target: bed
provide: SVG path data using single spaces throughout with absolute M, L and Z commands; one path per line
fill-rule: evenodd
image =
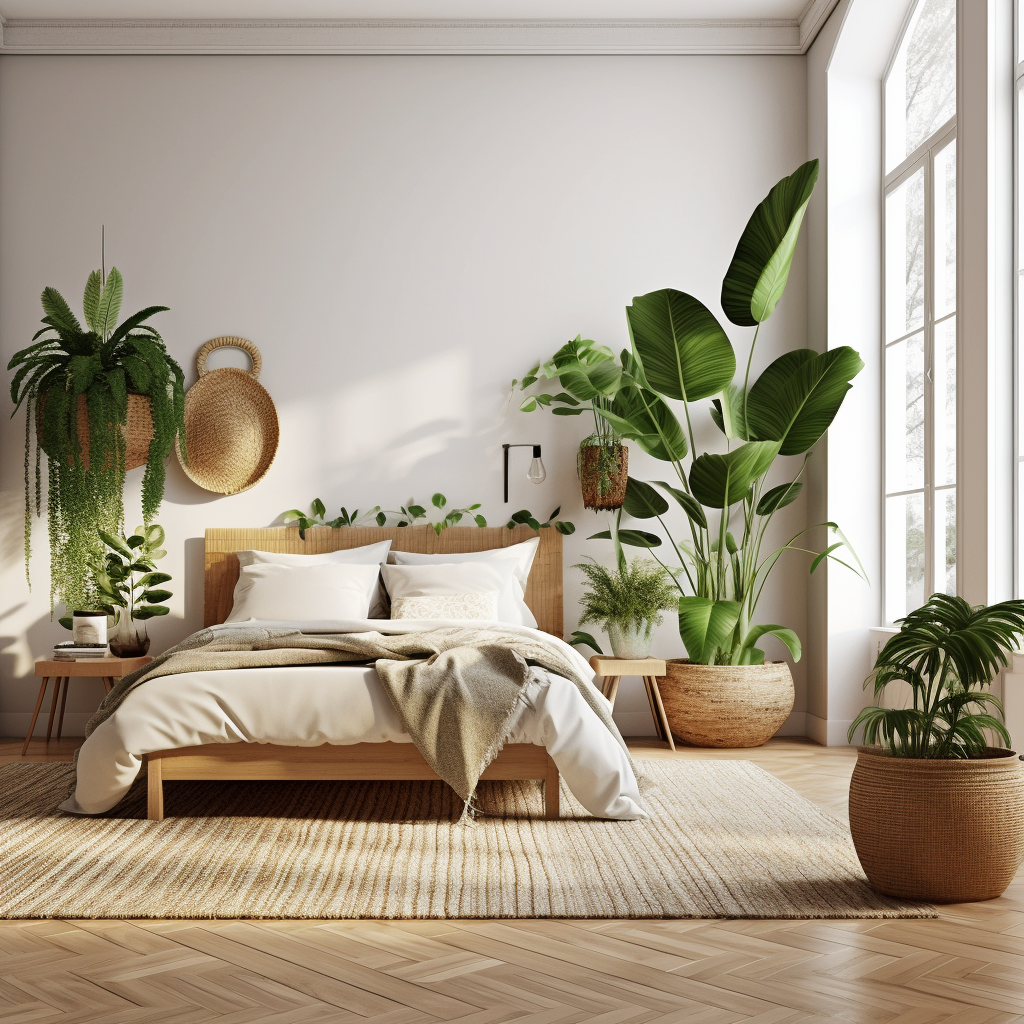
M 310 742 L 323 731 L 281 723 L 259 731 L 257 742 L 236 742 L 253 734 L 253 727 L 231 732 L 232 742 L 175 743 L 146 751 L 143 757 L 148 769 L 148 818 L 159 822 L 164 817 L 164 782 L 175 780 L 435 780 L 439 778 L 412 742 L 395 742 L 395 727 L 376 730 L 387 739 L 381 742 L 354 742 L 331 734 L 332 742 Z M 319 554 L 390 540 L 394 551 L 441 555 L 466 553 L 508 547 L 538 536 L 527 526 L 512 528 L 451 527 L 437 536 L 431 528 L 310 528 L 302 540 L 297 529 L 209 529 L 205 538 L 204 627 L 218 627 L 228 617 L 239 572 L 237 552 L 251 549 L 286 554 Z M 609 795 L 624 783 L 598 777 L 633 772 L 608 751 L 605 765 L 595 767 L 587 748 L 602 744 L 591 722 L 578 723 L 582 713 L 552 681 L 532 719 L 525 716 L 516 736 L 526 742 L 509 741 L 481 776 L 483 780 L 537 781 L 543 788 L 545 817 L 558 819 L 560 772 L 555 758 L 561 757 L 584 789 L 598 787 Z M 537 629 L 562 640 L 562 537 L 552 529 L 540 531 L 539 543 L 525 589 L 525 602 L 537 620 Z M 336 665 L 333 672 L 320 671 L 316 685 L 355 695 L 357 702 L 378 701 L 371 718 L 386 718 L 389 710 L 373 692 L 373 668 Z M 230 706 L 232 673 L 218 672 L 196 677 L 179 676 L 174 698 L 187 704 L 194 689 L 203 686 L 215 705 Z M 149 718 L 175 713 L 168 699 L 159 705 L 160 687 L 176 677 L 169 676 L 138 688 L 147 692 L 135 704 L 153 703 Z M 246 694 L 258 686 L 281 687 L 284 675 L 262 670 L 247 670 Z M 131 722 L 124 723 L 105 758 L 120 763 L 133 746 L 120 735 L 131 731 Z M 310 682 L 291 673 L 298 706 L 308 699 Z M 625 796 L 614 805 L 627 810 L 612 816 L 635 817 L 638 803 Z M 79 756 L 79 780 L 91 762 L 85 751 L 94 738 L 90 737 Z M 300 742 L 266 742 L 266 736 L 298 734 Z

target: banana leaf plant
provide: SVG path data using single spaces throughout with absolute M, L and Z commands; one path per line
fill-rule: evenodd
M 757 665 L 765 659 L 758 643 L 767 633 L 778 637 L 798 661 L 802 644 L 793 629 L 777 624 L 755 624 L 756 609 L 769 575 L 783 553 L 801 552 L 811 556 L 810 571 L 829 558 L 865 575 L 835 522 L 808 527 L 777 548 L 765 545 L 772 516 L 798 498 L 810 450 L 830 426 L 863 363 L 853 348 L 841 347 L 821 353 L 801 348 L 781 355 L 753 382 L 749 377 L 760 325 L 772 315 L 785 289 L 803 220 L 819 170 L 814 159 L 778 183 L 758 206 L 745 228 L 723 282 L 720 305 L 733 325 L 755 328 L 741 379 L 737 380 L 737 360 L 731 340 L 713 312 L 694 296 L 668 287 L 635 298 L 626 310 L 632 350 L 621 355 L 621 389 L 609 405 L 595 407 L 614 429 L 663 463 L 676 480 L 647 482 L 630 478 L 622 511 L 636 520 L 658 520 L 679 565 L 670 567 L 680 592 L 679 631 L 691 661 L 707 664 Z M 657 534 L 622 527 L 617 514 L 611 529 L 594 536 L 613 540 L 621 561 L 621 544 L 657 549 L 663 542 Z M 698 412 L 709 413 L 723 436 L 724 452 L 701 452 L 696 448 L 693 421 Z M 773 487 L 766 481 L 778 457 L 803 457 L 791 479 Z M 685 535 L 675 539 L 664 521 L 672 500 L 685 514 Z M 822 549 L 809 546 L 806 536 L 823 526 L 831 536 Z M 682 403 L 684 428 L 663 398 Z

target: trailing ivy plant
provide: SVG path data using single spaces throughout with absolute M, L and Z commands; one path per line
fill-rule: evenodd
M 15 371 L 10 390 L 16 413 L 24 405 L 26 414 L 25 467 L 25 558 L 28 577 L 33 509 L 38 516 L 41 506 L 41 450 L 48 458 L 47 516 L 51 559 L 50 609 L 58 597 L 71 609 L 88 606 L 95 596 L 89 566 L 100 552 L 97 530 L 119 535 L 122 526 L 128 394 L 142 395 L 150 399 L 153 432 L 142 487 L 142 513 L 147 525 L 159 511 L 164 489 L 164 461 L 178 440 L 185 458 L 183 371 L 169 353 L 157 330 L 145 321 L 169 307 L 149 306 L 117 325 L 123 292 L 122 276 L 114 267 L 103 280 L 100 270 L 90 273 L 83 297 L 84 329 L 60 293 L 48 286 L 42 293 L 43 327 L 32 339 L 32 344 L 14 355 L 7 369 Z M 87 452 L 78 435 L 78 397 L 86 398 L 89 432 Z M 33 438 L 38 423 L 38 437 L 33 458 Z
M 772 516 L 798 498 L 809 451 L 829 428 L 863 363 L 857 352 L 845 345 L 822 353 L 809 349 L 790 350 L 775 359 L 755 381 L 750 378 L 753 354 L 761 324 L 773 314 L 786 286 L 802 222 L 818 173 L 818 160 L 811 160 L 777 183 L 755 210 L 741 236 L 722 284 L 721 305 L 732 324 L 754 328 L 742 376 L 737 376 L 737 359 L 730 339 L 712 311 L 693 295 L 669 287 L 636 297 L 626 311 L 632 349 L 622 354 L 623 382 L 610 407 L 595 407 L 620 435 L 634 438 L 676 478 L 671 482 L 629 479 L 623 510 L 635 519 L 659 519 L 675 558 L 673 576 L 679 589 L 679 632 L 692 662 L 742 665 L 763 663 L 760 638 L 770 633 L 786 644 L 795 660 L 800 658 L 801 644 L 794 630 L 779 624 L 755 624 L 757 606 L 770 573 L 784 553 L 799 552 L 811 556 L 810 571 L 829 558 L 865 575 L 835 522 L 809 527 L 778 547 L 765 543 Z M 709 413 L 723 435 L 725 452 L 699 451 L 692 423 L 700 401 L 710 400 Z M 595 536 L 654 550 L 663 543 L 658 535 L 620 527 L 617 514 L 610 529 Z M 792 478 L 773 487 L 766 477 L 779 457 L 803 457 Z M 670 508 L 669 498 L 683 510 L 685 536 L 672 536 L 663 518 Z M 805 542 L 806 534 L 821 527 L 832 535 L 820 549 Z M 650 394 L 680 403 L 686 429 L 664 402 L 651 403 Z
M 407 527 L 420 520 L 426 520 L 438 536 L 444 530 L 459 523 L 464 517 L 473 513 L 482 506 L 479 502 L 464 508 L 449 509 L 440 521 L 430 522 L 427 509 L 413 501 L 397 510 L 382 510 L 378 504 L 363 514 L 357 509 L 351 514 L 342 506 L 339 516 L 331 520 L 326 520 L 326 505 L 318 498 L 312 502 L 308 515 L 297 509 L 291 509 L 281 515 L 285 524 L 298 526 L 303 539 L 306 530 L 316 526 L 327 526 L 333 528 L 352 527 L 360 524 L 360 520 L 372 519 L 379 527 L 387 526 L 389 517 L 395 517 L 397 521 L 392 524 L 397 527 Z M 447 497 L 438 491 L 432 496 L 431 504 L 440 511 L 447 507 Z M 487 521 L 483 515 L 476 514 L 472 516 L 477 527 L 486 527 Z
M 538 532 L 542 529 L 554 527 L 560 533 L 564 535 L 570 535 L 575 532 L 575 525 L 569 521 L 558 520 L 561 510 L 560 505 L 550 515 L 546 521 L 542 522 L 527 509 L 520 510 L 513 514 L 507 524 L 507 529 L 513 529 L 518 525 L 527 525 Z

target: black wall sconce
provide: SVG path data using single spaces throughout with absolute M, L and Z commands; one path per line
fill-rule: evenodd
M 546 471 L 541 456 L 541 444 L 503 444 L 504 466 L 504 502 L 509 503 L 509 451 L 511 447 L 531 447 L 533 457 L 526 477 L 534 484 L 539 484 L 546 479 Z

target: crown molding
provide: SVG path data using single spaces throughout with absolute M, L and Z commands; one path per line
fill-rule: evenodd
M 0 53 L 5 54 L 796 54 L 804 53 L 838 0 L 810 0 L 799 20 L 389 20 L 198 20 L 0 19 Z

